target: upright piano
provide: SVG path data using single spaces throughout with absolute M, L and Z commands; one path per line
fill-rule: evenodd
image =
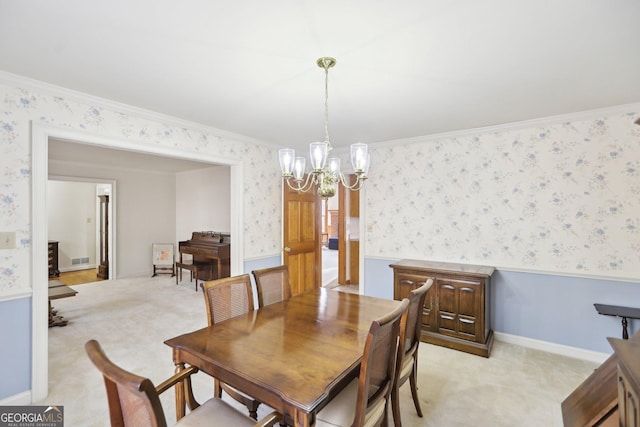
M 230 234 L 207 231 L 201 232 L 193 232 L 190 240 L 183 241 L 179 241 L 180 263 L 183 263 L 183 254 L 189 254 L 193 256 L 193 263 L 212 263 L 214 267 L 209 270 L 213 272 L 212 277 L 200 277 L 201 280 L 211 280 L 230 276 Z

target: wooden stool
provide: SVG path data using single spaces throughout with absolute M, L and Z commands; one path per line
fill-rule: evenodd
M 176 276 L 176 286 L 182 279 L 182 269 L 186 269 L 190 271 L 190 281 L 194 281 L 193 280 L 195 276 L 195 291 L 198 291 L 199 272 L 209 270 L 209 278 L 213 278 L 213 263 L 202 263 L 192 262 L 188 263 L 180 262 L 175 263 L 177 273 Z

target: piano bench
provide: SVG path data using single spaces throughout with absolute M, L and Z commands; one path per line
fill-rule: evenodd
M 193 280 L 195 276 L 195 291 L 198 292 L 198 285 L 199 273 L 205 271 L 209 272 L 209 278 L 213 277 L 214 273 L 213 269 L 214 265 L 213 263 L 209 263 L 189 262 L 191 263 L 176 262 L 176 286 L 182 279 L 182 269 L 190 270 L 190 281 L 194 281 Z

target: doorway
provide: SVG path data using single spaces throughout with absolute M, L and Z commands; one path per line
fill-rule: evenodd
M 114 239 L 114 231 L 116 223 L 114 204 L 116 197 L 116 186 L 115 181 L 92 178 L 57 176 L 51 175 L 47 184 L 47 210 L 48 240 L 57 242 L 58 250 L 57 266 L 61 276 L 56 279 L 67 285 L 74 285 L 113 278 L 117 259 L 116 252 L 117 246 Z M 104 211 L 100 199 L 108 196 L 110 200 Z M 103 274 L 99 274 L 100 264 L 105 270 Z
M 47 217 L 47 187 L 48 175 L 49 141 L 54 139 L 67 141 L 78 146 L 91 146 L 124 151 L 219 165 L 226 165 L 230 167 L 230 187 L 231 191 L 230 210 L 230 232 L 236 237 L 236 241 L 231 247 L 231 274 L 240 274 L 243 270 L 243 219 L 242 215 L 243 197 L 243 182 L 242 165 L 240 161 L 223 158 L 212 155 L 187 151 L 94 135 L 88 135 L 77 131 L 58 128 L 39 123 L 32 123 L 32 210 L 31 214 L 32 232 L 32 333 L 32 402 L 44 399 L 48 393 L 48 297 L 47 286 L 48 280 Z
M 338 236 L 339 213 L 338 200 L 337 196 L 327 199 L 321 199 L 322 223 L 322 229 L 321 233 L 322 239 L 322 250 L 321 254 L 322 272 L 322 287 L 331 288 L 338 286 L 338 262 L 339 254 L 337 242 Z
M 321 263 L 323 280 L 322 287 L 333 288 L 340 286 L 342 290 L 346 287 L 353 291 L 359 289 L 360 277 L 360 190 L 352 191 L 346 189 L 341 185 L 336 196 L 326 199 L 321 199 L 322 223 L 321 233 L 322 239 Z

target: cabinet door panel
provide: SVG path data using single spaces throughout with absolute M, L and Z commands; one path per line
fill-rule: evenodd
M 438 332 L 441 333 L 455 336 L 457 332 L 457 317 L 458 301 L 456 287 L 447 280 L 441 280 L 437 279 L 438 301 Z
M 457 305 L 458 305 L 456 293 L 456 288 L 450 281 L 438 280 L 438 288 L 439 310 L 444 312 L 453 313 L 457 313 L 458 309 Z
M 619 401 L 620 425 L 624 427 L 640 427 L 640 398 L 632 386 L 632 384 L 619 367 L 618 370 L 618 383 Z
M 395 299 L 401 300 L 409 297 L 409 292 L 423 285 L 428 279 L 433 278 L 425 275 L 406 273 L 402 272 L 397 274 L 396 279 Z M 425 301 L 423 308 L 422 325 L 423 330 L 436 330 L 433 318 L 434 310 L 434 305 L 436 300 L 434 287 L 432 286 L 426 294 Z
M 478 291 L 479 283 L 472 283 L 469 282 L 465 283 L 460 283 L 458 288 L 459 290 L 459 302 L 458 313 L 462 315 L 475 318 L 475 317 L 479 311 L 478 302 L 479 302 L 478 295 Z
M 472 341 L 476 340 L 479 331 L 478 330 L 477 316 L 481 308 L 481 296 L 479 291 L 480 283 L 462 280 L 446 279 L 437 279 L 438 299 L 439 305 L 438 322 L 439 332 L 445 334 Z

